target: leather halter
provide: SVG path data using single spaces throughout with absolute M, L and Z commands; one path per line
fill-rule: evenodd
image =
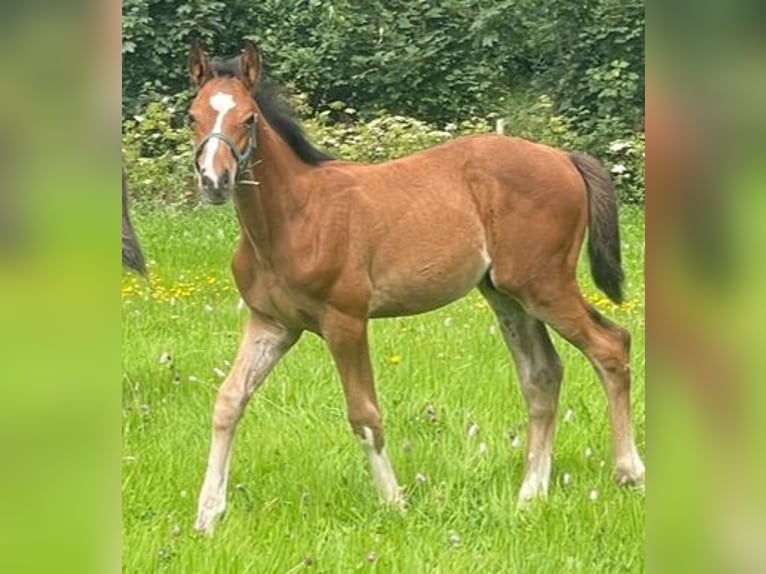
M 197 173 L 201 175 L 201 170 L 199 166 L 199 158 L 205 145 L 212 139 L 218 139 L 226 144 L 237 162 L 237 171 L 235 179 L 238 183 L 241 174 L 248 170 L 251 166 L 251 160 L 254 152 L 257 148 L 257 129 L 258 117 L 256 113 L 253 117 L 248 144 L 244 152 L 240 152 L 233 140 L 224 134 L 219 132 L 212 132 L 203 138 L 201 142 L 194 148 L 194 165 Z

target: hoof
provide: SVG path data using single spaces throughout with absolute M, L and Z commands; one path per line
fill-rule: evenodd
M 537 473 L 532 472 L 524 481 L 520 490 L 517 503 L 517 509 L 522 509 L 528 507 L 535 501 L 547 499 L 548 489 L 548 480 L 541 480 Z
M 617 483 L 621 486 L 629 486 L 640 487 L 645 486 L 645 468 L 640 459 L 636 459 L 629 464 L 623 465 L 618 465 L 615 469 L 614 476 Z
M 382 501 L 385 506 L 403 513 L 407 511 L 407 503 L 406 499 L 400 490 L 396 495 L 393 496 L 388 499 L 383 499 Z
M 225 504 L 215 500 L 208 499 L 205 503 L 200 505 L 194 528 L 198 533 L 209 536 L 213 534 L 214 528 L 217 520 L 223 513 L 225 509 Z

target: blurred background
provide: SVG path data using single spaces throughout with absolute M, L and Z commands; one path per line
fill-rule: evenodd
M 766 567 L 766 513 L 764 491 L 764 354 L 760 349 L 764 340 L 764 225 L 766 192 L 766 109 L 766 51 L 764 10 L 761 2 L 666 2 L 654 8 L 647 48 L 647 124 L 651 151 L 647 156 L 647 214 L 649 351 L 652 379 L 648 394 L 652 468 L 648 562 L 655 567 L 677 567 L 696 572 L 760 572 Z

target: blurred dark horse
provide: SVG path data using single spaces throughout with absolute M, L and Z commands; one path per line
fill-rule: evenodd
M 123 265 L 142 274 L 146 274 L 145 260 L 130 219 L 128 208 L 128 191 L 125 172 L 123 169 L 122 176 L 122 261 Z

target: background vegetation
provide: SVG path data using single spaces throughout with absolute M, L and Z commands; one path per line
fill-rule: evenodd
M 405 0 L 372 0 L 368 2 L 305 0 L 236 0 L 224 3 L 213 0 L 124 0 L 123 5 L 123 131 L 126 156 L 132 172 L 141 157 L 148 171 L 131 173 L 134 193 L 147 199 L 184 202 L 189 190 L 188 135 L 181 128 L 191 93 L 185 64 L 192 37 L 201 38 L 212 54 L 237 54 L 244 36 L 258 42 L 268 74 L 287 87 L 318 143 L 344 158 L 375 161 L 403 155 L 457 134 L 492 130 L 495 118 L 506 118 L 506 132 L 561 147 L 588 151 L 606 162 L 618 180 L 623 201 L 643 202 L 644 3 L 636 0 Z M 411 135 L 404 144 L 399 137 L 386 137 L 386 132 Z

